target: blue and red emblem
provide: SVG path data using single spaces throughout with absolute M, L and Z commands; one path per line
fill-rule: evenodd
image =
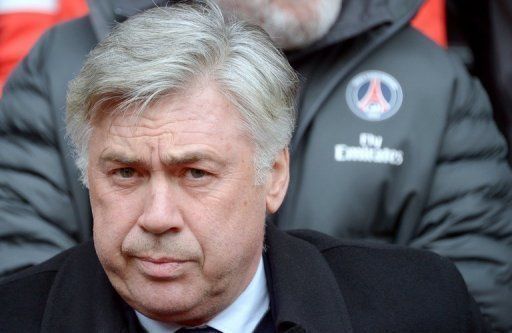
M 372 121 L 379 121 L 387 119 L 394 115 L 399 109 L 403 100 L 403 92 L 401 86 L 395 78 L 384 72 L 373 70 L 360 73 L 351 79 L 347 87 L 346 94 L 346 98 L 348 105 L 354 114 L 365 120 Z

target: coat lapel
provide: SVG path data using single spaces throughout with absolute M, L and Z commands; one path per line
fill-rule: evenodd
M 272 296 L 272 312 L 279 332 L 285 331 L 290 332 L 300 331 L 299 326 L 306 332 L 352 332 L 349 316 L 344 300 L 335 278 L 327 263 L 317 249 L 312 245 L 300 239 L 288 235 L 269 224 L 266 231 L 266 254 L 268 259 L 267 276 L 270 292 Z

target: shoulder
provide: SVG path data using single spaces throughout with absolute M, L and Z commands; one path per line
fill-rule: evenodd
M 96 40 L 90 18 L 89 16 L 85 16 L 79 18 L 63 22 L 55 25 L 50 28 L 45 34 L 50 36 L 59 38 L 65 37 L 70 39 L 73 38 L 75 43 L 79 42 L 82 38 L 92 39 Z
M 41 66 L 44 66 L 46 75 L 51 86 L 47 89 L 55 90 L 59 95 L 59 100 L 65 100 L 66 85 L 80 70 L 86 56 L 98 41 L 89 17 L 87 16 L 59 24 L 50 29 L 40 41 L 42 50 L 40 56 Z
M 407 70 L 419 80 L 429 79 L 432 77 L 448 82 L 452 82 L 456 85 L 470 85 L 474 79 L 470 74 L 460 58 L 452 52 L 447 49 L 440 46 L 430 39 L 414 28 L 409 26 L 403 29 L 392 37 L 388 42 L 384 44 L 381 51 L 390 58 L 396 58 L 400 59 L 400 64 L 406 65 Z M 452 90 L 459 87 L 447 87 Z
M 0 281 L 0 298 L 2 301 L 2 309 L 0 312 L 0 327 L 6 331 L 39 331 L 45 308 L 53 286 L 56 277 L 60 272 L 63 265 L 68 261 L 83 257 L 85 253 L 90 252 L 89 243 L 81 246 L 73 248 L 62 253 L 41 264 L 34 266 L 8 277 Z
M 39 106 L 56 99 L 56 104 L 52 107 L 61 111 L 66 90 L 66 84 L 80 69 L 84 58 L 97 42 L 95 35 L 88 17 L 83 17 L 54 26 L 46 31 L 37 41 L 28 54 L 15 69 L 6 84 L 3 91 L 9 92 L 2 101 L 2 109 L 14 109 L 18 111 L 13 116 L 27 109 L 26 113 L 32 117 L 36 116 L 41 117 L 41 112 L 33 112 L 36 110 L 41 111 Z M 51 119 L 42 119 L 39 123 L 46 123 Z M 59 98 L 54 96 L 50 97 L 51 93 L 58 94 Z M 38 103 L 38 108 L 33 107 Z
M 370 61 L 380 65 L 389 66 L 396 69 L 398 73 L 403 73 L 410 76 L 413 82 L 422 82 L 419 86 L 424 87 L 428 86 L 429 89 L 424 89 L 424 94 L 431 90 L 438 92 L 445 90 L 452 93 L 453 86 L 473 80 L 460 58 L 447 49 L 440 46 L 417 30 L 410 26 L 407 26 L 397 32 L 372 53 L 370 57 Z
M 400 246 L 373 242 L 351 240 L 335 238 L 322 233 L 310 230 L 293 230 L 288 233 L 315 246 L 320 253 L 331 263 L 342 262 L 346 268 L 354 266 L 354 268 L 371 265 L 372 269 L 376 274 L 384 268 L 388 268 L 382 272 L 389 273 L 389 269 L 393 267 L 401 267 L 401 271 L 393 272 L 396 274 L 402 274 L 404 269 L 411 267 L 418 271 L 446 270 L 448 274 L 454 274 L 457 279 L 459 276 L 453 264 L 449 260 L 431 252 Z
M 47 54 L 52 54 L 57 51 L 68 53 L 74 53 L 79 50 L 82 51 L 91 48 L 97 41 L 89 17 L 85 16 L 80 18 L 57 24 L 48 29 L 38 40 L 26 58 L 33 58 Z
M 60 269 L 64 263 L 70 260 L 74 260 L 75 257 L 82 257 L 84 253 L 89 252 L 92 245 L 92 242 L 87 242 L 79 246 L 76 246 L 60 253 L 45 261 L 37 265 L 30 267 L 10 276 L 0 279 L 0 290 L 4 290 L 5 286 L 12 284 L 20 283 L 22 284 L 41 275 L 55 275 Z
M 89 16 L 86 16 L 61 23 L 54 26 L 46 33 L 51 36 L 52 41 L 55 46 L 61 47 L 62 50 L 72 51 L 80 45 L 90 48 L 98 42 Z M 62 42 L 67 42 L 68 44 L 61 45 Z
M 329 263 L 332 269 L 336 272 L 343 266 L 341 273 L 346 276 L 356 274 L 361 279 L 368 279 L 368 282 L 375 281 L 382 283 L 388 279 L 390 283 L 399 279 L 407 280 L 411 284 L 415 284 L 414 276 L 432 277 L 434 281 L 424 284 L 425 288 L 431 285 L 438 285 L 444 282 L 448 285 L 454 282 L 464 289 L 464 283 L 456 268 L 449 260 L 431 252 L 393 245 L 338 239 L 319 232 L 308 230 L 296 230 L 289 233 L 313 245 Z
M 401 331 L 406 331 L 424 322 L 425 326 L 439 332 L 458 331 L 467 331 L 471 325 L 478 325 L 480 319 L 478 310 L 474 307 L 474 303 L 459 272 L 449 260 L 430 252 L 391 245 L 375 244 L 341 240 L 314 231 L 293 231 L 291 234 L 313 245 L 327 262 L 338 284 L 348 308 L 353 312 L 354 326 L 364 330 L 363 326 L 371 330 L 391 324 Z M 367 316 L 373 317 L 372 328 L 368 328 Z
M 89 17 L 85 16 L 80 18 L 58 24 L 48 29 L 37 41 L 26 57 L 24 58 L 21 66 L 23 70 L 29 72 L 23 74 L 28 74 L 32 73 L 42 75 L 53 76 L 56 72 L 61 75 L 66 74 L 65 70 L 79 71 L 81 67 L 83 60 L 88 53 L 98 42 Z M 72 72 L 70 74 L 77 74 Z
M 368 58 L 365 65 L 381 69 L 388 72 L 394 76 L 402 86 L 404 93 L 404 105 L 408 104 L 412 114 L 428 118 L 430 124 L 436 123 L 440 125 L 451 124 L 460 125 L 463 131 L 472 132 L 471 122 L 492 124 L 492 116 L 491 107 L 485 92 L 479 81 L 472 76 L 459 58 L 447 49 L 441 47 L 418 31 L 411 27 L 405 27 L 395 34 L 372 53 Z M 495 131 L 489 131 L 493 136 Z
M 31 270 L 30 274 L 24 271 L 18 275 L 0 284 L 0 298 L 2 301 L 2 309 L 0 312 L 0 326 L 8 332 L 21 331 L 38 331 L 42 320 L 47 299 L 54 279 L 57 272 L 56 270 L 49 268 L 40 270 Z

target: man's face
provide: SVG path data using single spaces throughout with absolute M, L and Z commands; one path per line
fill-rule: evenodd
M 275 211 L 282 201 L 288 180 L 288 151 L 281 152 L 265 184 L 255 186 L 254 146 L 242 128 L 239 114 L 227 100 L 211 86 L 194 88 L 191 94 L 169 97 L 152 106 L 138 120 L 131 116 L 103 117 L 95 121 L 89 145 L 89 163 L 88 172 L 91 202 L 94 219 L 94 240 L 97 254 L 114 288 L 135 309 L 154 319 L 185 324 L 196 324 L 205 322 L 232 302 L 243 290 L 252 278 L 262 254 L 265 212 Z
M 220 6 L 225 12 L 229 13 L 258 25 L 265 29 L 275 42 L 281 47 L 285 49 L 299 49 L 308 45 L 322 38 L 328 31 L 334 23 L 341 9 L 342 0 L 217 0 Z

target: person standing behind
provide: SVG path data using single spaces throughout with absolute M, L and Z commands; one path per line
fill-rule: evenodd
M 307 228 L 318 230 L 334 236 L 400 244 L 434 251 L 453 260 L 461 272 L 486 317 L 496 330 L 512 331 L 512 199 L 512 175 L 505 158 L 507 147 L 492 118 L 492 108 L 480 83 L 468 74 L 462 63 L 409 25 L 422 1 L 282 1 L 278 2 L 219 0 L 225 10 L 258 23 L 285 49 L 292 66 L 302 75 L 301 96 L 297 101 L 298 123 L 291 146 L 292 164 L 290 190 L 275 220 L 276 224 L 283 229 Z

